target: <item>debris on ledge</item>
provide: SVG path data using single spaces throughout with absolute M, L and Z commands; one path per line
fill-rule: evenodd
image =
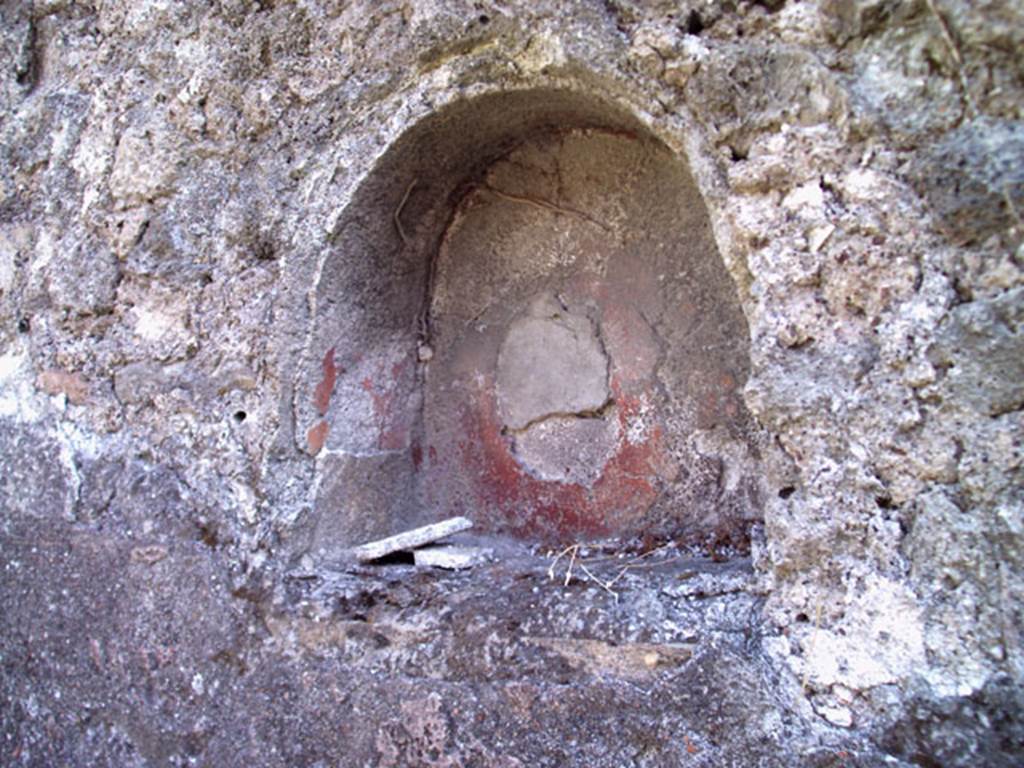
M 451 570 L 462 570 L 486 563 L 493 558 L 493 550 L 489 548 L 457 545 L 444 545 L 425 547 L 414 551 L 414 561 L 416 566 L 428 566 Z
M 468 530 L 472 527 L 472 522 L 466 517 L 455 517 L 417 528 L 382 539 L 366 543 L 353 549 L 352 554 L 358 562 L 365 563 L 377 560 L 394 553 L 415 550 L 420 547 L 442 540 L 448 536 Z

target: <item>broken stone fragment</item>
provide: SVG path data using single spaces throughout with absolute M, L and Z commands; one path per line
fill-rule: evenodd
M 144 361 L 127 365 L 114 373 L 114 389 L 116 397 L 123 403 L 139 404 L 150 401 L 157 395 L 169 391 L 179 384 L 175 369 Z
M 398 552 L 412 550 L 427 544 L 438 541 L 448 536 L 467 530 L 472 527 L 472 522 L 466 517 L 454 517 L 432 524 L 411 530 L 383 539 L 364 544 L 353 549 L 351 553 L 358 562 L 370 562 Z
M 839 727 L 846 728 L 852 727 L 853 723 L 853 718 L 851 710 L 847 707 L 843 706 L 815 705 L 816 712 L 829 722 Z
M 416 566 L 427 566 L 453 570 L 461 570 L 485 563 L 491 559 L 494 551 L 488 548 L 450 545 L 452 546 L 437 546 L 421 548 L 414 551 L 414 558 Z
M 121 136 L 114 158 L 114 166 L 109 179 L 110 193 L 121 208 L 129 208 L 168 194 L 173 190 L 173 182 L 177 173 L 177 161 L 171 149 L 172 143 L 166 140 L 166 134 L 139 126 L 132 126 Z
M 807 233 L 808 248 L 811 253 L 817 253 L 824 245 L 836 229 L 834 225 L 830 224 L 826 224 L 813 227 Z
M 88 385 L 79 372 L 68 372 L 58 369 L 51 369 L 41 372 L 38 376 L 36 382 L 37 387 L 50 395 L 65 395 L 68 401 L 76 405 L 81 405 L 87 401 L 89 389 Z
M 676 61 L 666 65 L 661 78 L 667 83 L 678 88 L 683 88 L 693 74 L 697 71 L 699 64 L 694 61 Z

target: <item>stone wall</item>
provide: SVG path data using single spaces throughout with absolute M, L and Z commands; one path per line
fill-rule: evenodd
M 0 549 L 3 561 L 1 763 L 184 764 L 191 760 L 320 764 L 622 764 L 735 763 L 752 749 L 741 708 L 744 686 L 772 692 L 757 700 L 778 764 L 1004 764 L 1020 749 L 1024 407 L 1024 122 L 1024 10 L 1011 0 L 587 2 L 15 1 L 0 4 Z M 380 675 L 369 639 L 359 663 L 324 651 L 342 635 L 296 641 L 311 620 L 287 577 L 297 566 L 317 574 L 332 549 L 436 514 L 422 436 L 439 433 L 445 461 L 457 447 L 443 376 L 473 322 L 471 279 L 496 298 L 502 324 L 564 312 L 605 345 L 616 323 L 567 272 L 558 285 L 526 278 L 506 296 L 482 274 L 444 270 L 467 231 L 498 238 L 513 224 L 537 235 L 515 246 L 541 264 L 548 241 L 591 255 L 616 239 L 590 222 L 650 213 L 648 246 L 682 237 L 653 205 L 630 211 L 604 196 L 597 168 L 576 185 L 545 187 L 545 139 L 589 135 L 591 141 L 642 141 L 686 178 L 707 228 L 703 274 L 721 283 L 697 309 L 720 312 L 704 333 L 735 345 L 717 357 L 682 356 L 679 370 L 714 371 L 707 381 L 656 374 L 666 456 L 627 473 L 657 484 L 656 501 L 637 505 L 636 486 L 604 508 L 591 497 L 558 502 L 644 522 L 611 529 L 711 544 L 725 521 L 732 544 L 753 549 L 756 653 L 741 644 L 693 673 L 705 688 L 726 687 L 716 663 L 748 664 L 715 744 L 651 724 L 675 712 L 698 728 L 702 709 L 675 699 L 687 678 L 672 678 L 652 710 L 601 735 L 638 751 L 528 751 L 529 728 L 500 724 L 494 743 L 479 743 L 496 692 L 455 671 Z M 619 306 L 671 301 L 651 336 L 669 358 L 689 345 L 683 272 Z M 597 487 L 592 458 L 551 469 L 559 453 L 516 445 L 532 477 Z M 518 421 L 495 383 L 502 426 L 520 429 L 539 414 L 598 415 L 607 430 L 626 430 L 597 401 L 568 399 Z M 366 726 L 347 725 L 350 763 L 319 718 L 348 701 L 364 707 Z M 556 670 L 529 684 L 548 728 L 561 728 Z M 210 738 L 213 732 L 269 746 L 244 759 Z M 411 601 L 445 615 L 456 598 L 444 590 Z M 347 586 L 392 608 L 407 621 L 405 599 Z M 585 524 L 559 519 L 554 539 L 594 534 Z M 611 456 L 618 434 L 576 438 Z M 312 746 L 281 711 L 288 709 L 323 742 Z M 288 693 L 277 708 L 240 686 Z M 255 738 L 234 706 L 275 731 Z M 598 625 L 632 621 L 607 605 Z M 355 694 L 364 673 L 379 697 Z M 623 314 L 626 342 L 644 338 Z M 486 198 L 488 185 L 523 200 Z M 503 340 L 479 340 L 493 357 Z M 722 393 L 703 413 L 694 403 Z

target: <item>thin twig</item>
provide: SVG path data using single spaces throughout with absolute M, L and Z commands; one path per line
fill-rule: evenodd
M 673 546 L 673 542 L 669 542 L 643 553 L 639 555 L 635 555 L 624 563 L 622 565 L 633 567 L 632 564 L 649 557 Z M 613 557 L 607 557 L 588 561 L 588 564 L 592 566 L 610 563 L 620 562 L 619 558 Z
M 564 581 L 564 586 L 569 586 L 571 580 L 573 564 L 576 562 L 576 558 L 579 548 L 579 544 L 573 546 L 570 561 L 566 573 Z
M 973 118 L 978 114 L 972 99 L 963 67 L 963 60 L 948 25 L 937 9 L 934 0 L 925 0 L 928 8 L 939 24 L 944 41 L 950 52 L 956 66 L 956 71 L 962 94 L 969 116 Z
M 568 555 L 570 559 L 563 581 L 563 586 L 568 586 L 571 582 L 574 567 L 582 571 L 588 579 L 596 583 L 618 601 L 619 593 L 613 589 L 614 585 L 624 577 L 630 570 L 660 566 L 678 559 L 683 555 L 678 555 L 668 560 L 653 562 L 641 562 L 646 558 L 671 546 L 671 542 L 634 557 L 624 563 L 619 562 L 619 569 L 615 576 L 607 581 L 596 575 L 590 568 L 596 565 L 617 562 L 617 558 L 605 558 L 588 561 L 578 557 L 582 545 L 578 543 L 570 545 L 556 553 L 549 553 L 553 558 L 547 572 L 550 581 L 554 581 L 556 577 L 556 567 L 563 557 Z
M 619 572 L 608 584 L 609 588 L 622 578 L 630 570 L 630 566 L 624 566 Z M 638 565 L 633 567 L 639 567 Z
M 413 179 L 408 186 L 399 204 L 393 214 L 393 220 L 397 231 L 404 245 L 409 246 L 409 241 L 401 224 L 400 216 L 410 196 L 413 189 L 417 185 L 417 180 Z
M 611 588 L 622 573 L 610 582 L 607 583 L 596 576 L 581 562 L 578 564 L 587 576 L 598 584 L 616 599 L 616 603 L 618 600 L 618 593 Z
M 549 567 L 548 572 L 549 580 L 554 581 L 555 579 L 555 567 L 561 558 L 572 551 L 579 547 L 575 544 L 567 547 L 557 554 Z

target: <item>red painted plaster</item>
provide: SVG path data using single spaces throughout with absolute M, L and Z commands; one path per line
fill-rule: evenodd
M 320 421 L 308 430 L 307 435 L 307 442 L 309 451 L 311 455 L 317 455 L 322 448 L 329 432 L 329 424 L 325 421 Z
M 333 347 L 326 352 L 322 361 L 322 379 L 317 385 L 314 392 L 314 404 L 321 416 L 326 415 L 339 371 L 335 363 L 335 348 Z
M 517 461 L 512 451 L 512 440 L 501 433 L 493 381 L 485 379 L 463 412 L 464 439 L 459 444 L 460 460 L 467 475 L 472 478 L 475 496 L 473 513 L 481 529 L 508 532 L 516 536 L 551 541 L 563 541 L 603 536 L 627 530 L 640 519 L 658 497 L 660 468 L 667 462 L 660 428 L 652 428 L 643 441 L 633 444 L 625 438 L 628 422 L 639 413 L 641 398 L 622 396 L 617 401 L 617 413 L 622 429 L 618 450 L 605 466 L 601 475 L 591 488 L 578 484 L 541 480 L 529 474 Z

